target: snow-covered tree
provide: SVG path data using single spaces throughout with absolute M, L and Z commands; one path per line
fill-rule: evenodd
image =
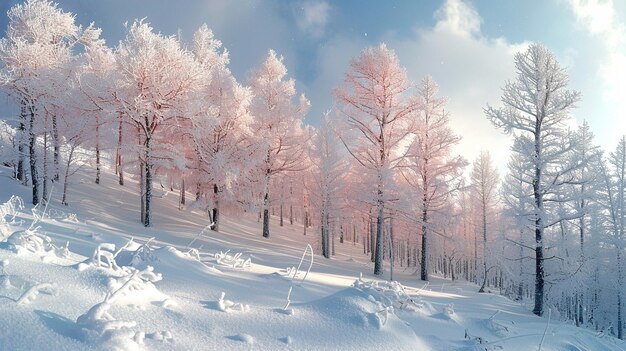
M 544 308 L 545 272 L 544 265 L 545 229 L 564 219 L 547 217 L 546 201 L 558 204 L 559 186 L 569 182 L 572 172 L 580 165 L 564 163 L 565 155 L 571 151 L 571 147 L 562 144 L 567 132 L 565 125 L 570 118 L 569 111 L 580 98 L 580 93 L 567 89 L 568 76 L 551 52 L 542 44 L 532 44 L 528 49 L 515 55 L 516 79 L 505 84 L 502 97 L 503 108 L 495 108 L 488 105 L 485 110 L 488 119 L 497 127 L 508 133 L 513 132 L 518 142 L 513 152 L 522 154 L 532 166 L 530 177 L 524 177 L 523 181 L 533 186 L 534 211 L 531 215 L 534 223 L 535 271 L 535 305 L 532 313 L 543 316 Z
M 493 213 L 498 200 L 498 194 L 497 192 L 499 179 L 499 175 L 492 162 L 490 155 L 487 151 L 482 151 L 473 164 L 471 175 L 471 191 L 474 203 L 479 215 L 478 221 L 483 243 L 483 282 L 478 292 L 484 292 L 488 277 L 488 261 L 488 232 L 492 227 L 494 219 Z
M 595 196 L 595 186 L 598 175 L 597 164 L 602 161 L 600 158 L 601 152 L 598 146 L 594 144 L 594 136 L 586 120 L 579 127 L 575 135 L 576 140 L 573 146 L 572 158 L 584 164 L 578 169 L 574 171 L 574 186 L 576 189 L 576 210 L 579 214 L 577 226 L 578 226 L 581 256 L 585 255 L 584 245 L 586 236 L 588 235 L 588 217 L 589 207 L 593 201 Z
M 341 205 L 340 202 L 342 197 L 343 178 L 347 172 L 347 164 L 339 148 L 343 147 L 337 137 L 334 126 L 332 124 L 328 111 L 324 117 L 323 124 L 318 130 L 314 138 L 314 146 L 312 159 L 315 166 L 314 170 L 320 211 L 320 223 L 322 254 L 325 258 L 330 258 L 331 254 L 331 238 L 330 234 L 332 223 L 337 220 Z
M 525 294 L 525 290 L 530 284 L 525 277 L 529 275 L 528 270 L 530 269 L 528 260 L 524 250 L 526 247 L 530 247 L 528 237 L 534 233 L 531 216 L 534 211 L 533 202 L 530 194 L 532 194 L 532 185 L 527 182 L 527 178 L 532 177 L 532 165 L 529 160 L 519 153 L 513 153 L 508 163 L 508 171 L 503 181 L 501 189 L 501 198 L 504 205 L 503 209 L 510 225 L 507 235 L 511 257 L 516 257 L 518 258 L 510 262 L 504 262 L 508 269 L 516 278 L 517 290 L 517 294 L 516 298 L 522 299 Z M 515 144 L 512 149 L 519 149 Z M 521 139 L 514 142 L 519 144 Z
M 170 37 L 155 33 L 150 25 L 142 21 L 135 21 L 128 29 L 125 40 L 121 41 L 115 52 L 116 67 L 120 74 L 114 96 L 124 117 L 136 130 L 136 143 L 139 154 L 140 194 L 142 209 L 141 222 L 147 227 L 151 225 L 153 172 L 155 165 L 177 161 L 182 157 L 175 148 L 170 148 L 167 138 L 177 134 L 171 132 L 179 125 L 178 121 L 186 117 L 189 94 L 196 86 L 199 75 L 197 66 L 192 54 L 182 48 L 176 37 Z
M 101 29 L 90 27 L 86 29 L 82 41 L 85 46 L 85 52 L 81 55 L 76 87 L 72 103 L 74 109 L 81 111 L 84 116 L 89 119 L 89 126 L 90 138 L 87 138 L 88 146 L 92 146 L 95 150 L 95 183 L 100 184 L 102 164 L 102 151 L 113 145 L 113 135 L 110 131 L 117 128 L 118 136 L 121 131 L 117 119 L 120 114 L 116 111 L 113 96 L 116 75 L 115 57 L 112 51 L 101 37 Z M 116 166 L 121 157 L 119 149 L 116 156 Z
M 617 318 L 617 335 L 620 340 L 624 338 L 623 296 L 624 292 L 624 251 L 626 247 L 626 152 L 626 136 L 622 136 L 617 146 L 615 151 L 610 153 L 605 164 L 601 163 L 602 191 L 602 196 L 600 202 L 604 209 L 603 213 L 605 217 L 605 224 L 608 235 L 608 241 L 615 247 L 615 259 L 617 271 L 615 288 L 616 292 Z
M 461 156 L 452 156 L 452 148 L 460 141 L 460 137 L 454 134 L 449 124 L 449 116 L 445 109 L 446 99 L 437 96 L 439 87 L 431 77 L 427 76 L 422 81 L 418 90 L 419 111 L 417 117 L 417 123 L 414 133 L 414 138 L 408 148 L 408 152 L 402 165 L 402 176 L 418 199 L 416 207 L 421 225 L 422 244 L 421 249 L 421 280 L 429 280 L 429 240 L 436 226 L 434 219 L 435 215 L 446 209 L 452 194 L 460 189 L 462 170 L 467 163 Z
M 5 38 L 0 41 L 0 59 L 2 66 L 0 81 L 4 90 L 20 104 L 21 112 L 19 132 L 28 136 L 20 135 L 19 142 L 20 156 L 26 148 L 26 139 L 28 139 L 28 151 L 32 189 L 32 204 L 40 203 L 42 180 L 38 174 L 37 139 L 37 132 L 42 129 L 46 137 L 48 132 L 47 122 L 44 125 L 44 116 L 49 114 L 50 110 L 46 111 L 46 103 L 58 93 L 63 91 L 58 84 L 63 81 L 63 70 L 72 57 L 72 49 L 80 37 L 81 29 L 74 23 L 74 15 L 63 11 L 54 3 L 48 0 L 28 0 L 24 3 L 13 6 L 7 13 L 9 20 Z M 59 142 L 56 127 L 56 116 L 52 113 L 51 118 L 55 166 L 59 165 Z M 23 160 L 21 155 L 18 167 L 18 178 L 25 179 Z M 48 184 L 47 174 L 44 174 L 43 185 Z M 44 158 L 47 153 L 46 147 L 44 147 Z M 44 193 L 44 199 L 48 194 Z
M 384 206 L 390 199 L 386 190 L 393 181 L 392 170 L 396 168 L 403 157 L 402 143 L 411 135 L 414 114 L 418 107 L 418 101 L 407 96 L 411 87 L 404 68 L 400 64 L 395 52 L 387 48 L 385 44 L 368 48 L 351 61 L 349 70 L 345 73 L 344 86 L 334 91 L 339 117 L 340 138 L 350 154 L 364 170 L 375 175 L 374 193 L 372 199 L 376 209 L 376 244 L 374 252 L 374 274 L 383 275 Z
M 254 134 L 259 140 L 259 148 L 263 153 L 263 160 L 260 165 L 260 169 L 263 187 L 263 237 L 270 237 L 269 220 L 271 199 L 270 194 L 270 186 L 275 175 L 303 170 L 306 166 L 303 161 L 307 151 L 305 147 L 309 132 L 301 124 L 310 104 L 303 94 L 297 103 L 293 101 L 296 94 L 294 79 L 286 79 L 287 70 L 283 62 L 283 57 L 270 50 L 266 58 L 252 76 L 250 83 L 254 97 L 250 109 L 255 119 L 252 128 Z
M 198 101 L 192 122 L 192 137 L 197 160 L 195 170 L 199 174 L 197 194 L 210 192 L 213 206 L 211 216 L 214 230 L 219 230 L 219 209 L 225 192 L 230 190 L 239 176 L 251 167 L 250 152 L 251 125 L 253 120 L 249 112 L 252 95 L 250 89 L 238 84 L 227 67 L 229 60 L 227 51 L 220 52 L 221 42 L 215 38 L 207 26 L 203 25 L 195 34 L 193 53 L 201 68 L 204 77 L 202 86 L 198 90 Z

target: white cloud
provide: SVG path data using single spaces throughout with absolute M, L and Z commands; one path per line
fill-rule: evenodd
M 514 78 L 515 74 L 513 54 L 525 49 L 528 43 L 511 43 L 503 38 L 490 38 L 484 35 L 481 30 L 482 19 L 476 10 L 463 0 L 447 0 L 435 14 L 437 21 L 433 28 L 417 29 L 413 38 L 395 41 L 391 46 L 396 48 L 402 63 L 406 66 L 411 78 L 417 81 L 427 74 L 431 74 L 440 85 L 440 94 L 447 97 L 452 126 L 463 138 L 457 150 L 471 162 L 484 149 L 490 151 L 493 159 L 502 172 L 506 171 L 506 166 L 510 153 L 511 138 L 492 126 L 485 116 L 483 110 L 486 104 L 499 105 L 502 87 L 506 80 Z
M 526 48 L 527 43 L 510 43 L 502 38 L 488 38 L 482 34 L 480 26 L 482 20 L 477 12 L 466 2 L 459 0 L 447 0 L 435 14 L 436 24 L 430 28 L 418 28 L 410 38 L 399 38 L 390 34 L 385 41 L 389 48 L 396 50 L 402 65 L 406 67 L 410 78 L 416 83 L 428 74 L 433 76 L 440 86 L 440 95 L 449 98 L 448 108 L 453 129 L 463 137 L 457 151 L 471 162 L 484 149 L 488 149 L 499 168 L 504 172 L 510 153 L 511 138 L 496 130 L 486 118 L 482 108 L 488 103 L 498 105 L 500 101 L 501 89 L 507 79 L 513 79 L 515 74 L 513 54 Z M 341 36 L 331 39 L 320 49 L 318 63 L 316 80 L 309 86 L 313 103 L 323 104 L 323 111 L 333 104 L 330 91 L 340 83 L 348 66 L 349 58 L 354 57 L 367 45 L 363 38 L 345 37 Z
M 324 34 L 326 26 L 328 22 L 331 8 L 329 4 L 325 1 L 308 1 L 302 4 L 302 14 L 297 19 L 298 27 L 303 31 L 308 33 L 314 37 L 320 38 Z
M 480 27 L 482 20 L 476 11 L 466 3 L 461 0 L 449 0 L 444 3 L 442 7 L 435 12 L 435 17 L 438 21 L 435 27 L 435 31 L 451 32 L 463 36 L 467 36 L 480 33 Z
M 626 88 L 626 54 L 623 48 L 626 44 L 626 25 L 619 21 L 613 1 L 585 0 L 570 0 L 570 5 L 579 22 L 581 22 L 592 35 L 596 36 L 602 40 L 605 46 L 606 51 L 604 61 L 599 72 L 606 81 L 609 86 L 609 94 L 614 98 L 623 98 Z
M 626 94 L 626 24 L 620 20 L 613 0 L 602 1 L 598 0 L 567 0 L 577 20 L 591 36 L 602 43 L 604 51 L 596 53 L 600 61 L 597 74 L 603 81 L 603 101 L 598 102 L 609 106 L 609 115 L 596 117 L 601 117 L 602 123 L 594 129 L 600 130 L 601 143 L 606 147 L 612 148 L 617 142 L 618 137 L 623 134 L 626 129 L 626 124 L 623 119 L 623 112 L 626 108 L 626 102 L 624 98 Z M 599 88 L 590 85 L 589 90 Z

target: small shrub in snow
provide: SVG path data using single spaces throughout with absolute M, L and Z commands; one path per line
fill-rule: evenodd
M 65 258 L 69 258 L 71 256 L 71 252 L 69 249 L 69 241 L 67 241 L 65 245 L 60 247 L 55 247 L 55 252 L 56 256 Z
M 66 242 L 66 245 L 61 247 L 56 246 L 48 236 L 38 233 L 38 227 L 33 229 L 27 229 L 23 231 L 17 231 L 7 238 L 7 243 L 9 243 L 16 253 L 28 252 L 43 256 L 53 255 L 59 257 L 64 257 L 66 258 L 70 256 L 69 246 L 69 242 Z
M 200 254 L 198 250 L 194 248 L 190 248 L 185 254 L 189 257 L 190 257 L 198 261 L 200 261 Z
M 3 237 L 8 234 L 8 229 L 7 224 L 15 222 L 15 218 L 18 212 L 24 208 L 24 204 L 22 199 L 17 196 L 12 196 L 8 201 L 0 205 L 0 235 Z M 6 219 L 10 218 L 10 220 Z
M 122 269 L 116 263 L 115 259 L 119 251 L 116 251 L 114 244 L 106 243 L 102 243 L 97 246 L 92 257 L 93 262 L 97 267 L 101 267 L 116 270 Z
M 124 267 L 120 267 L 117 263 L 115 259 L 119 253 L 133 243 L 133 239 L 131 239 L 122 247 L 116 251 L 116 244 L 108 243 L 102 243 L 97 246 L 93 253 L 91 258 L 84 262 L 78 265 L 79 270 L 83 270 L 89 267 L 103 268 L 104 269 L 111 270 L 116 272 L 125 270 Z
M 9 243 L 16 253 L 29 252 L 46 257 L 45 256 L 53 255 L 59 257 L 69 257 L 70 253 L 68 248 L 69 243 L 61 247 L 57 247 L 48 236 L 39 233 L 38 223 L 45 215 L 47 208 L 40 212 L 37 205 L 33 210 L 33 220 L 30 226 L 25 230 L 13 232 L 6 240 Z M 5 215 L 0 214 L 0 224 L 4 223 L 6 215 L 13 213 L 13 221 L 18 210 L 23 208 L 23 201 L 18 197 L 13 196 L 10 201 L 2 205 Z M 2 225 L 0 225 L 1 230 Z
M 0 220 L 6 221 L 6 217 L 11 217 L 11 221 L 14 221 L 16 216 L 18 212 L 24 208 L 24 203 L 22 198 L 18 196 L 13 195 L 8 201 L 0 205 Z
M 291 303 L 291 295 L 293 288 L 293 283 L 297 276 L 306 256 L 307 252 L 310 254 L 310 261 L 309 266 L 307 270 L 302 278 L 299 282 L 301 284 L 305 281 L 312 267 L 314 260 L 313 248 L 308 243 L 304 250 L 300 261 L 297 267 L 288 268 L 286 272 L 286 276 L 291 279 L 291 284 L 287 294 L 286 303 L 282 310 L 284 314 L 293 315 L 295 311 L 289 307 Z
M 65 222 L 75 223 L 79 223 L 79 221 L 76 214 L 74 213 L 68 213 L 61 210 L 55 209 L 50 209 L 47 216 L 48 218 L 58 220 Z
M 154 262 L 157 260 L 154 253 L 154 249 L 150 245 L 151 241 L 155 238 L 150 238 L 147 242 L 138 247 L 133 254 L 131 262 L 131 265 L 136 266 L 142 263 L 149 263 Z
M 220 311 L 225 312 L 235 311 L 242 312 L 248 312 L 250 309 L 249 305 L 246 304 L 236 303 L 232 301 L 228 300 L 225 299 L 225 292 L 221 292 L 220 297 L 217 302 L 217 307 Z
M 125 291 L 120 292 L 119 295 L 124 295 L 135 291 L 146 290 L 147 287 L 152 288 L 154 282 L 159 282 L 162 278 L 162 274 L 154 272 L 153 267 L 149 266 L 142 270 L 140 270 L 130 267 L 124 267 L 123 271 L 127 274 L 117 278 L 112 279 L 109 285 L 113 291 L 118 291 L 122 287 L 126 287 Z
M 294 266 L 290 267 L 288 267 L 279 271 L 278 274 L 283 277 L 290 280 L 295 276 L 296 272 L 296 267 Z
M 229 254 L 230 250 L 228 250 L 225 252 L 216 253 L 214 257 L 217 263 L 223 266 L 227 266 L 236 269 L 249 269 L 251 266 L 251 258 L 245 259 L 241 259 L 242 253 Z
M 97 304 L 84 314 L 78 317 L 76 323 L 81 331 L 84 341 L 100 345 L 106 344 L 107 348 L 130 350 L 138 349 L 139 345 L 143 344 L 145 338 L 149 338 L 162 341 L 171 341 L 173 336 L 168 332 L 153 333 L 137 332 L 130 330 L 136 325 L 136 321 L 127 321 L 117 320 L 108 312 L 112 305 L 118 303 L 120 300 L 137 291 L 144 290 L 146 286 L 153 286 L 152 283 L 160 280 L 162 275 L 154 273 L 152 267 L 148 267 L 142 271 L 132 268 L 128 269 L 129 274 L 116 281 L 116 286 L 113 292 L 107 294 L 103 302 Z

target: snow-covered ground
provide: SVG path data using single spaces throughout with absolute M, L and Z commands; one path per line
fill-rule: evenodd
M 272 238 L 261 238 L 261 227 L 254 214 L 223 218 L 220 233 L 206 231 L 198 235 L 208 223 L 203 214 L 177 210 L 177 194 L 164 192 L 155 198 L 154 227 L 145 229 L 137 221 L 139 208 L 135 184 L 119 187 L 111 175 L 105 175 L 100 186 L 77 175 L 70 190 L 70 207 L 60 206 L 55 196 L 48 209 L 27 207 L 13 213 L 13 208 L 0 209 L 9 213 L 0 224 L 0 317 L 0 350 L 134 350 L 469 350 L 538 350 L 542 342 L 541 350 L 626 350 L 626 344 L 614 338 L 557 321 L 533 316 L 525 306 L 496 294 L 477 294 L 475 285 L 435 278 L 427 285 L 413 275 L 413 269 L 397 269 L 398 284 L 379 281 L 371 275 L 371 264 L 359 245 L 337 243 L 337 255 L 329 261 L 316 255 L 309 274 L 304 279 L 311 257 L 307 254 L 297 270 L 307 244 L 318 245 L 315 227 L 304 237 L 300 225 L 272 223 Z M 9 169 L 0 169 L 0 206 L 14 195 L 29 199 L 29 190 L 8 177 Z

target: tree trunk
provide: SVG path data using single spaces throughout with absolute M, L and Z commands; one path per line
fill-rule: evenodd
M 483 244 L 483 269 L 484 277 L 483 282 L 479 290 L 479 293 L 483 293 L 485 291 L 485 287 L 487 280 L 487 275 L 488 271 L 487 266 L 487 230 L 486 207 L 486 200 L 483 194 L 482 205 L 482 222 Z
M 341 224 L 340 227 L 340 234 L 339 243 L 343 244 L 344 242 L 344 233 L 343 224 Z
M 409 267 L 411 266 L 411 248 L 409 239 L 407 239 L 406 244 L 406 266 Z
M 60 144 L 58 126 L 56 113 L 52 115 L 53 147 L 54 172 L 52 180 L 55 182 L 59 181 L 60 177 L 59 173 L 60 171 Z
M 428 218 L 427 209 L 424 207 L 422 211 L 422 236 L 421 259 L 421 280 L 428 281 L 429 279 L 427 252 L 428 252 L 427 229 Z M 426 196 L 425 194 L 424 199 L 425 201 Z
M 145 184 L 144 186 L 145 180 L 145 166 L 143 162 L 144 161 L 141 161 L 139 167 L 140 179 L 139 183 L 140 201 L 140 217 L 142 225 L 145 225 Z
M 362 240 L 363 246 L 363 254 L 366 255 L 367 253 L 367 242 L 366 235 L 364 232 Z
M 150 137 L 147 136 L 145 146 L 146 146 L 145 155 L 145 216 L 144 227 L 151 227 L 151 215 L 152 205 L 151 201 L 152 199 L 152 183 L 151 160 Z
M 269 224 L 270 217 L 269 214 L 270 207 L 269 190 L 270 185 L 271 169 L 269 168 L 270 162 L 270 152 L 268 151 L 266 158 L 266 163 L 268 167 L 266 171 L 264 182 L 264 187 L 265 195 L 264 193 L 263 216 L 263 223 L 262 236 L 268 239 L 270 235 Z
M 283 208 L 284 206 L 282 201 L 281 199 L 280 210 L 280 227 L 283 227 L 284 225 L 283 212 Z
M 389 223 L 389 244 L 390 264 L 390 281 L 394 281 L 394 249 L 393 222 L 393 218 L 390 218 Z
M 383 254 L 384 246 L 383 248 L 384 232 L 384 210 L 383 201 L 379 198 L 377 205 L 377 212 L 376 241 L 375 251 L 374 274 L 377 275 L 383 275 Z M 379 190 L 379 197 L 382 197 L 382 190 Z
M 213 190 L 214 196 L 214 200 L 213 217 L 212 215 L 214 226 L 213 224 L 212 230 L 217 231 L 219 231 L 219 222 L 220 218 L 219 203 L 220 205 L 219 198 L 219 189 L 217 185 L 218 184 L 214 184 Z
M 183 179 L 182 177 L 181 181 L 180 198 L 180 203 L 181 205 L 185 205 L 186 200 L 185 195 L 186 193 L 184 177 Z
M 71 145 L 70 146 L 70 151 L 68 156 L 67 157 L 65 173 L 63 184 L 62 204 L 66 206 L 68 205 L 67 198 L 68 181 L 70 168 L 72 159 L 73 158 L 73 154 L 75 150 L 75 146 Z
M 32 184 L 32 204 L 35 205 L 39 204 L 39 181 L 37 169 L 36 150 L 36 137 L 34 127 L 35 129 L 35 106 L 31 104 L 28 107 L 30 116 L 29 117 L 29 159 L 30 169 Z
M 618 244 L 617 257 L 618 278 L 617 291 L 617 335 L 619 339 L 623 339 L 623 323 L 622 300 L 622 290 L 624 286 L 623 271 L 621 256 L 621 252 L 623 249 L 620 244 Z
M 95 184 L 100 184 L 101 165 L 100 156 L 100 127 L 99 118 L 100 117 L 96 116 L 96 120 L 95 133 L 96 133 L 95 137 L 96 167 L 96 171 Z
M 23 185 L 27 185 L 28 182 L 24 165 L 25 161 L 25 157 L 24 153 L 25 145 L 24 138 L 25 140 L 25 123 L 27 119 L 27 110 L 26 105 L 24 101 L 22 101 L 20 111 L 20 120 L 18 132 L 19 132 L 18 147 L 18 156 L 17 175 L 17 179 L 20 180 Z
M 322 256 L 326 258 L 330 258 L 330 254 L 328 249 L 327 230 L 326 216 L 325 212 L 324 205 L 322 205 L 322 211 L 320 219 L 321 240 Z
M 263 234 L 262 232 L 263 237 L 268 238 L 269 238 L 270 234 L 269 227 L 269 219 L 270 221 L 269 214 L 269 196 L 268 191 L 266 191 L 264 197 L 263 219 Z
M 543 200 L 543 195 L 541 187 L 542 175 L 542 170 L 538 164 L 535 168 L 535 175 L 533 181 L 533 191 L 535 202 L 535 209 L 536 213 L 535 224 L 535 256 L 535 301 L 533 313 L 539 316 L 543 316 L 544 282 L 544 269 L 543 246 L 543 236 L 544 228 L 543 215 L 544 211 Z M 541 150 L 540 131 L 539 127 L 537 127 L 535 137 L 535 160 L 541 160 L 542 151 Z
M 291 183 L 290 186 L 290 200 L 289 211 L 289 215 L 290 225 L 293 225 L 294 220 L 293 213 L 293 203 L 292 205 L 293 199 L 293 187 Z
M 119 176 L 119 185 L 124 186 L 124 180 L 122 162 L 122 152 L 123 134 L 122 113 L 119 113 L 118 120 L 118 141 L 116 153 L 116 171 Z
M 582 198 L 580 204 L 580 209 L 583 214 L 579 219 L 579 225 L 580 245 L 580 249 L 581 257 L 584 257 L 584 247 L 585 225 L 585 215 L 583 211 L 584 211 L 586 206 L 584 198 L 585 190 L 585 184 L 581 185 L 581 196 Z
M 49 190 L 48 187 L 49 183 L 48 160 L 48 133 L 47 129 L 48 127 L 47 123 L 48 115 L 47 112 L 45 115 L 43 139 L 43 180 L 42 178 L 43 185 L 42 196 L 42 200 L 44 204 L 48 203 Z
M 372 262 L 374 262 L 375 256 L 374 257 L 375 249 L 375 234 L 374 230 L 375 230 L 374 218 L 370 216 L 370 224 L 368 242 L 368 253 L 370 253 L 370 258 Z
M 334 226 L 329 226 L 331 235 L 331 255 L 334 256 L 335 254 L 335 231 Z

